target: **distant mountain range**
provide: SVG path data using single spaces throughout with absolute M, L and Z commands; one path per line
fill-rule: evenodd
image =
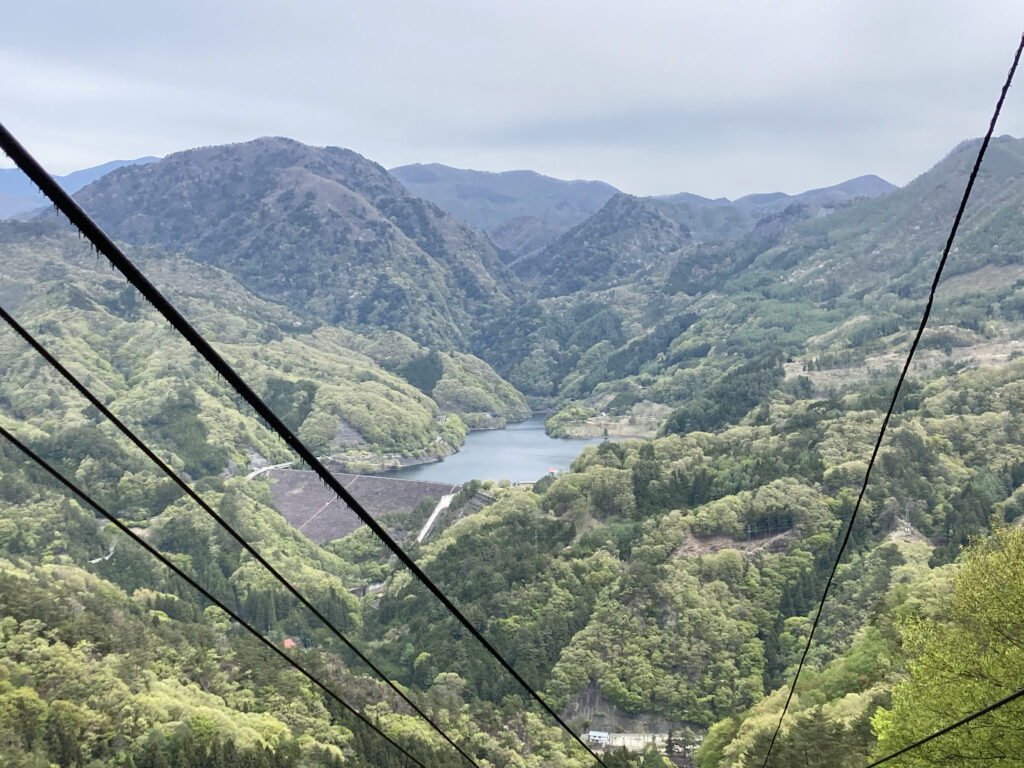
M 624 193 L 601 181 L 564 181 L 530 171 L 486 172 L 454 168 L 439 164 L 412 164 L 391 169 L 390 173 L 401 181 L 413 194 L 428 200 L 486 232 L 518 274 L 528 277 L 537 272 L 537 265 L 549 262 L 551 254 L 544 249 L 598 212 L 613 198 Z M 761 218 L 777 214 L 794 205 L 804 206 L 804 216 L 814 216 L 853 199 L 879 196 L 897 187 L 876 176 L 866 175 L 831 186 L 791 196 L 780 192 L 748 195 L 733 201 L 724 198 L 712 199 L 685 192 L 671 195 L 646 198 L 640 207 L 651 206 L 651 217 L 656 209 L 699 239 L 740 236 L 751 230 Z M 639 206 L 619 201 L 607 213 L 617 218 L 625 204 L 638 212 Z M 665 232 L 663 236 L 673 239 L 680 233 Z M 593 226 L 607 228 L 608 221 Z M 554 247 L 563 251 L 565 242 Z
M 698 242 L 728 240 L 753 236 L 763 240 L 802 220 L 828 215 L 854 200 L 878 197 L 898 188 L 876 176 L 862 176 L 830 187 L 812 190 L 796 195 L 777 193 L 747 195 L 732 202 L 725 198 L 711 199 L 687 193 L 656 197 L 640 198 L 620 193 L 612 198 L 593 216 L 543 247 L 515 261 L 511 267 L 522 279 L 535 284 L 543 295 L 560 295 L 586 288 L 604 288 L 616 285 L 652 268 L 665 267 L 679 258 L 684 248 Z
M 656 198 L 670 203 L 681 204 L 689 203 L 710 206 L 721 206 L 732 205 L 738 208 L 761 216 L 777 212 L 794 203 L 817 207 L 822 207 L 863 197 L 876 197 L 896 189 L 896 186 L 875 175 L 864 175 L 833 186 L 811 190 L 795 195 L 789 195 L 779 192 L 772 193 L 750 194 L 731 201 L 726 198 L 711 199 L 687 193 L 660 196 Z
M 348 149 L 310 147 L 284 138 L 184 151 L 155 163 L 117 169 L 77 193 L 78 200 L 112 235 L 133 244 L 158 246 L 228 270 L 253 293 L 285 304 L 308 321 L 366 331 L 383 328 L 399 331 L 428 346 L 478 354 L 521 391 L 534 397 L 586 397 L 601 381 L 610 382 L 637 366 L 626 349 L 664 322 L 659 334 L 679 334 L 693 312 L 718 311 L 703 297 L 739 295 L 757 284 L 760 295 L 796 292 L 809 302 L 846 302 L 850 313 L 889 292 L 903 298 L 918 296 L 945 232 L 973 145 L 969 141 L 900 190 L 873 175 L 794 195 L 779 193 L 748 195 L 735 200 L 711 199 L 687 193 L 658 197 L 630 196 L 598 182 L 565 182 L 528 172 L 493 174 L 428 165 L 406 166 L 391 172 Z M 1016 179 L 1024 170 L 1024 142 L 1004 136 L 993 142 L 971 203 L 986 213 L 964 222 L 954 271 L 967 272 L 988 264 L 1007 264 L 1018 256 Z M 452 195 L 451 211 L 411 193 L 408 188 Z M 601 359 L 615 351 L 604 374 L 585 353 L 602 340 Z M 495 246 L 500 233 L 521 237 L 516 251 Z M 461 216 L 492 226 L 489 236 Z M 555 232 L 581 216 L 583 220 L 554 237 Z
M 390 173 L 398 179 L 414 194 L 430 201 L 488 233 L 494 242 L 506 252 L 506 260 L 512 260 L 533 253 L 601 208 L 619 189 L 600 181 L 564 181 L 527 170 L 519 170 L 496 173 L 454 168 L 439 164 L 414 164 L 391 169 Z
M 309 448 L 358 471 L 442 456 L 461 445 L 468 426 L 498 426 L 544 408 L 551 435 L 641 437 L 588 446 L 568 471 L 525 485 L 468 483 L 434 519 L 431 537 L 407 550 L 571 728 L 665 738 L 703 768 L 735 767 L 765 752 L 826 579 L 835 577 L 802 688 L 777 743 L 777 765 L 861 765 L 960 716 L 944 700 L 991 701 L 1024 669 L 1001 628 L 1024 613 L 988 598 L 1022 594 L 1021 529 L 1024 511 L 1024 141 L 1002 136 L 990 143 L 911 370 L 895 403 L 891 395 L 979 146 L 967 141 L 902 189 L 869 176 L 797 195 L 751 195 L 730 202 L 686 194 L 645 198 L 614 192 L 576 224 L 519 213 L 485 231 L 411 192 L 380 166 L 347 149 L 310 147 L 280 137 L 181 152 L 155 163 L 116 169 L 75 195 Z M 393 765 L 287 670 L 262 665 L 263 651 L 122 543 L 0 440 L 0 667 L 0 709 L 18 715 L 0 724 L 0 765 L 220 764 Z M 517 705 L 519 692 L 434 600 L 392 563 L 366 528 L 320 547 L 292 528 L 269 506 L 282 490 L 250 472 L 292 456 L 76 232 L 49 212 L 30 221 L 0 221 L 0 302 L 308 595 L 438 722 L 451 723 L 482 765 L 574 765 L 570 742 Z M 413 746 L 431 768 L 453 762 L 387 692 L 347 664 L 327 630 L 298 609 L 201 513 L 23 344 L 0 343 L 0 422 L 241 612 L 254 629 L 335 676 L 386 732 Z M 836 536 L 851 519 L 877 429 L 890 405 L 893 413 L 850 537 L 850 560 L 833 571 Z M 438 506 L 424 499 L 413 511 L 398 504 L 380 518 L 390 531 L 415 531 Z M 1021 738 L 989 737 L 970 733 L 972 754 L 1022 754 Z M 467 207 L 516 207 L 493 189 L 463 194 Z M 644 756 L 606 753 L 610 766 L 664 763 L 653 750 Z M 494 245 L 502 230 L 519 233 L 519 257 Z M 496 457 L 485 473 L 500 479 L 506 458 Z M 964 547 L 996 523 L 995 539 Z M 338 514 L 321 500 L 307 514 Z
M 658 249 L 678 250 L 686 241 L 743 237 L 758 226 L 780 228 L 799 218 L 823 215 L 852 200 L 879 196 L 896 188 L 878 176 L 863 176 L 829 187 L 811 190 L 797 195 L 778 193 L 751 194 L 734 200 L 708 198 L 686 192 L 642 199 L 626 195 L 603 181 L 561 180 L 524 169 L 497 173 L 455 168 L 434 163 L 399 166 L 389 171 L 408 191 L 485 232 L 498 249 L 497 256 L 524 279 L 548 282 L 548 277 L 562 269 L 578 270 L 572 259 L 552 258 L 552 248 L 560 254 L 573 249 L 581 236 L 591 250 L 606 252 L 591 259 L 573 279 L 574 286 L 587 284 L 586 276 L 599 272 L 602 259 L 616 260 L 615 271 L 622 276 L 631 270 L 618 258 L 624 254 L 616 244 L 603 241 L 599 231 L 615 232 L 613 239 L 623 240 L 634 225 L 622 220 L 623 209 L 646 212 L 648 227 L 659 220 L 666 231 L 642 235 L 633 244 L 634 250 L 658 241 Z M 0 219 L 23 216 L 44 207 L 46 201 L 19 170 L 0 170 Z M 160 158 L 148 157 L 125 161 L 113 161 L 55 178 L 71 194 L 123 167 L 154 163 Z M 151 233 L 152 244 L 175 245 Z M 409 198 L 394 186 L 388 194 Z M 620 199 L 606 209 L 608 202 L 621 195 L 633 202 Z M 568 231 L 589 222 L 577 233 Z
M 47 205 L 47 201 L 34 185 L 20 170 L 16 169 L 0 169 L 0 219 L 14 217 L 34 211 Z M 140 165 L 158 161 L 157 157 L 148 156 L 131 160 L 115 160 L 93 167 L 72 172 L 64 176 L 55 176 L 56 180 L 69 194 L 73 194 L 89 184 L 114 170 L 129 165 Z
M 748 195 L 735 200 L 711 199 L 687 193 L 658 197 L 633 197 L 600 182 L 566 182 L 531 172 L 485 173 L 427 164 L 388 170 L 349 149 L 311 147 L 285 138 L 264 138 L 246 143 L 182 151 L 155 163 L 119 168 L 76 193 L 79 203 L 114 236 L 134 245 L 155 246 L 227 270 L 254 294 L 285 305 L 309 322 L 368 332 L 384 328 L 402 333 L 429 347 L 478 354 L 521 391 L 536 398 L 587 396 L 599 383 L 616 381 L 649 353 L 634 348 L 648 332 L 679 335 L 707 293 L 745 291 L 750 281 L 808 283 L 809 296 L 841 293 L 857 282 L 902 284 L 918 278 L 907 273 L 922 248 L 919 234 L 936 217 L 931 213 L 960 152 L 901 190 L 873 175 L 794 195 L 779 193 Z M 1014 159 L 1019 142 L 1000 139 L 992 145 L 993 162 L 1005 164 Z M 1005 186 L 988 184 L 984 174 L 975 193 L 980 199 Z M 605 372 L 585 355 L 599 341 Z M 849 264 L 867 259 L 871 268 L 851 270 Z M 447 209 L 416 194 L 447 202 Z

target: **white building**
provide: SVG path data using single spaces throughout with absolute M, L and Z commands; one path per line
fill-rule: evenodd
M 607 732 L 590 730 L 583 735 L 583 739 L 591 744 L 606 748 L 609 744 L 610 734 Z

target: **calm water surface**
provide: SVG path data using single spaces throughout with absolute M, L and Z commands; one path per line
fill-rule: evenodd
M 476 431 L 469 433 L 461 450 L 442 461 L 382 473 L 390 477 L 461 484 L 473 479 L 506 479 L 518 482 L 532 482 L 544 476 L 550 469 L 565 470 L 586 446 L 601 443 L 603 438 L 585 439 L 551 438 L 544 433 L 545 416 L 535 416 L 524 422 L 511 424 L 505 429 Z

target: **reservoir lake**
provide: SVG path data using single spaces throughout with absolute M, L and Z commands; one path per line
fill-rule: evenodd
M 507 479 L 516 482 L 534 482 L 552 470 L 564 471 L 587 445 L 600 444 L 604 438 L 578 439 L 548 437 L 544 430 L 545 415 L 537 415 L 523 422 L 509 424 L 505 429 L 472 431 L 467 436 L 464 444 L 458 453 L 449 456 L 443 461 L 417 465 L 377 474 L 388 477 L 396 477 L 413 480 L 462 484 L 472 479 L 495 480 Z

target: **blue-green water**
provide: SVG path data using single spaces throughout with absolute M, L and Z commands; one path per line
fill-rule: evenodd
M 602 438 L 586 439 L 550 438 L 544 431 L 544 416 L 534 416 L 526 421 L 509 425 L 506 429 L 474 431 L 468 435 L 461 450 L 442 461 L 409 467 L 384 473 L 388 476 L 419 480 L 461 484 L 472 479 L 510 480 L 517 482 L 533 482 L 553 470 L 565 470 L 586 446 L 602 442 Z

